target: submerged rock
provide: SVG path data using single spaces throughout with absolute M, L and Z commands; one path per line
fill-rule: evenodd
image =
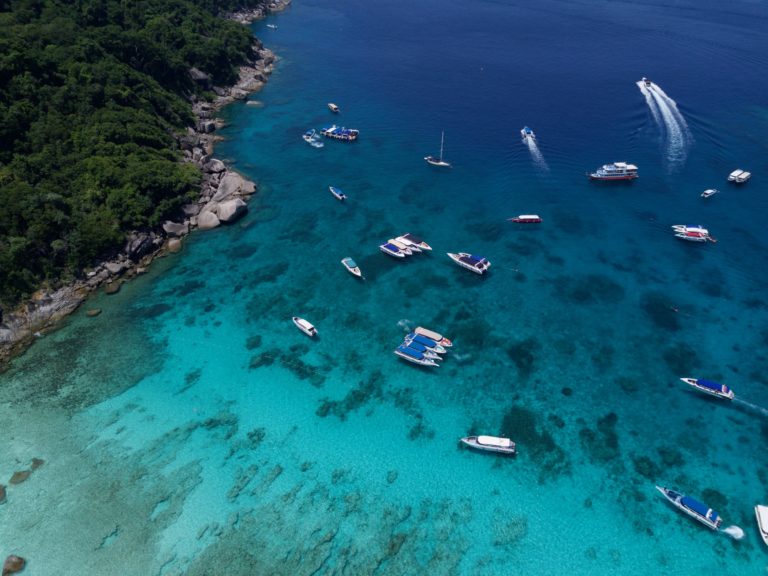
M 103 311 L 99 308 L 94 308 L 96 309 L 90 309 L 86 311 L 86 316 L 90 317 L 94 317 L 99 315 Z
M 6 489 L 4 485 L 0 484 L 0 504 L 4 504 L 7 500 L 6 495 Z
M 27 480 L 31 474 L 31 470 L 24 470 L 22 471 L 16 471 L 12 476 L 9 481 L 10 484 L 19 484 Z
M 12 574 L 18 573 L 24 569 L 26 563 L 25 559 L 19 556 L 15 555 L 9 555 L 4 562 L 2 572 L 2 576 L 6 576 Z

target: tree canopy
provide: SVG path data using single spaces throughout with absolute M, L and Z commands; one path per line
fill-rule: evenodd
M 180 162 L 181 156 L 174 134 L 195 123 L 188 97 L 200 91 L 188 72 L 193 66 L 205 72 L 218 85 L 231 84 L 237 77 L 237 66 L 251 56 L 252 36 L 246 27 L 219 17 L 221 12 L 262 4 L 264 0 L 219 1 L 211 0 L 0 0 L 0 304 L 13 305 L 44 284 L 53 286 L 79 275 L 84 268 L 122 248 L 127 231 L 157 226 L 182 204 L 196 197 L 200 174 L 193 165 Z

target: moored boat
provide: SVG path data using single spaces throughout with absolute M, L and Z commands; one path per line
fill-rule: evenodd
M 317 334 L 317 330 L 311 323 L 304 319 L 299 317 L 294 316 L 292 319 L 293 323 L 303 332 L 308 336 L 313 337 Z
M 483 435 L 477 436 L 469 436 L 459 439 L 462 443 L 472 448 L 479 450 L 513 455 L 516 454 L 516 446 L 514 442 L 508 438 Z
M 638 166 L 624 162 L 617 162 L 610 164 L 606 164 L 599 168 L 594 172 L 589 174 L 590 179 L 607 181 L 620 180 L 630 180 L 638 178 Z
M 439 156 L 437 157 L 430 155 L 423 158 L 429 164 L 433 166 L 440 167 L 451 167 L 451 164 L 443 159 L 444 137 L 444 132 L 442 132 L 441 139 L 441 143 Z
M 747 171 L 741 169 L 737 169 L 730 173 L 728 177 L 728 181 L 737 183 L 741 183 L 745 182 L 750 179 L 751 173 Z
M 330 111 L 334 113 L 339 113 L 340 111 L 339 107 L 334 103 L 328 103 L 327 105 Z
M 408 361 L 419 365 L 436 367 L 440 365 L 433 359 L 428 358 L 416 350 L 406 347 L 408 346 L 400 345 L 393 352 L 400 357 Z
M 543 219 L 539 216 L 530 214 L 519 215 L 520 216 L 506 219 L 509 221 L 517 223 L 541 223 Z
M 701 197 L 704 198 L 708 198 L 720 192 L 716 189 L 707 189 L 701 193 Z
M 407 233 L 397 237 L 397 240 L 405 243 L 412 246 L 416 245 L 415 246 L 423 250 L 429 251 L 433 248 L 422 239 L 416 236 L 409 233 Z
M 359 267 L 351 257 L 344 257 L 341 261 L 344 267 L 352 274 L 357 277 L 362 278 L 362 273 Z
M 434 360 L 442 360 L 442 358 L 436 351 L 432 350 L 421 344 L 413 340 L 405 339 L 402 346 L 418 352 L 422 354 L 426 358 Z
M 531 128 L 527 126 L 523 127 L 520 132 L 522 137 L 522 141 L 526 144 L 528 140 L 532 141 L 535 141 L 535 135 Z
M 356 141 L 359 135 L 359 130 L 355 129 L 349 129 L 335 125 L 334 125 L 324 127 L 321 131 L 321 135 L 331 138 L 343 141 Z
M 422 335 L 432 340 L 445 347 L 452 347 L 453 345 L 451 340 L 441 334 L 423 327 L 419 326 L 413 330 L 414 333 Z
M 484 274 L 490 268 L 491 264 L 486 258 L 466 253 L 446 253 L 450 258 L 460 266 L 480 275 Z
M 734 399 L 735 393 L 727 386 L 710 380 L 684 377 L 679 379 L 703 392 L 713 396 L 730 400 Z
M 768 545 L 768 506 L 758 504 L 755 506 L 755 510 L 757 522 L 760 534 L 765 544 Z
M 665 487 L 656 486 L 657 490 L 663 494 L 667 500 L 680 510 L 703 524 L 713 530 L 718 530 L 722 522 L 722 518 L 713 510 L 706 505 L 691 497 Z
M 407 255 L 411 255 L 418 252 L 418 253 L 422 252 L 421 249 L 416 246 L 409 244 L 410 243 L 400 241 L 396 239 L 389 239 L 387 242 L 396 246 Z
M 677 238 L 692 242 L 716 242 L 715 238 L 711 236 L 708 230 L 700 225 L 696 226 L 682 225 L 673 225 L 672 228 Z
M 330 191 L 338 200 L 343 201 L 347 199 L 347 196 L 338 188 L 333 186 L 329 186 Z
M 389 243 L 386 243 L 379 246 L 380 250 L 386 254 L 398 258 L 403 258 L 407 255 L 403 252 L 396 246 Z
M 413 332 L 408 334 L 405 338 L 405 342 L 416 342 L 440 354 L 443 354 L 447 352 L 444 346 L 443 346 L 434 340 L 423 335 Z

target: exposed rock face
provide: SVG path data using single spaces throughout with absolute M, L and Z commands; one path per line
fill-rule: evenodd
M 168 221 L 163 223 L 162 227 L 165 232 L 169 236 L 179 237 L 188 234 L 189 230 L 189 222 L 179 223 Z
M 240 194 L 243 190 L 245 180 L 237 172 L 227 172 L 222 179 L 215 194 L 212 199 L 213 202 L 221 202 L 233 195 Z
M 207 230 L 212 229 L 218 227 L 220 223 L 219 219 L 216 214 L 208 210 L 204 210 L 198 215 L 197 222 L 198 228 L 201 230 Z
M 132 232 L 129 237 L 124 250 L 129 259 L 135 262 L 139 260 L 144 256 L 155 250 L 158 246 L 157 237 L 154 233 L 140 232 Z
M 173 238 L 169 239 L 167 248 L 170 253 L 176 253 L 180 252 L 182 248 L 182 244 L 180 238 Z
M 222 172 L 226 170 L 226 165 L 221 160 L 215 159 L 211 159 L 202 167 L 205 172 L 213 173 L 217 173 Z
M 17 573 L 23 570 L 26 563 L 25 559 L 19 556 L 15 555 L 9 555 L 6 559 L 3 565 L 2 572 L 2 576 L 6 576 Z
M 218 218 L 221 222 L 230 223 L 235 221 L 244 215 L 247 211 L 247 205 L 241 198 L 234 198 L 236 199 L 229 200 L 219 204 L 217 211 Z

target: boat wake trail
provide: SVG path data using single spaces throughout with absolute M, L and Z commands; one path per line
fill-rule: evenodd
M 412 332 L 414 327 L 414 322 L 408 319 L 402 319 L 397 322 L 397 325 L 407 332 Z
M 737 403 L 753 410 L 761 413 L 766 416 L 768 416 L 768 409 L 746 401 L 737 397 L 733 399 L 733 403 Z
M 743 529 L 735 525 L 733 525 L 721 530 L 726 533 L 734 539 L 738 540 L 742 539 L 745 535 Z
M 525 141 L 530 151 L 532 157 L 535 163 L 542 169 L 549 172 L 549 168 L 546 162 L 535 141 L 531 138 L 526 138 Z
M 680 164 L 684 162 L 692 139 L 687 123 L 677 107 L 676 102 L 672 99 L 657 85 L 653 83 L 647 85 L 642 80 L 637 83 L 646 100 L 655 122 L 663 130 L 665 137 L 667 160 L 674 164 Z

